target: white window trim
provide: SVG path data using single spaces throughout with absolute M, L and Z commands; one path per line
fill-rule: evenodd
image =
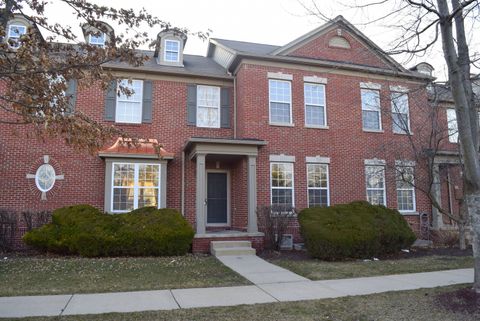
M 416 206 L 416 194 L 414 182 L 415 182 L 415 170 L 414 165 L 412 165 L 411 166 L 412 162 L 409 162 L 410 165 L 404 165 L 404 164 L 408 164 L 405 162 L 401 163 L 397 163 L 397 160 L 395 169 L 396 171 L 396 175 L 399 171 L 398 168 L 401 167 L 409 167 L 413 168 L 413 185 L 409 185 L 409 187 L 407 188 L 398 188 L 396 185 L 397 197 L 397 208 L 401 214 L 415 214 L 417 213 Z M 411 210 L 402 210 L 398 209 L 398 191 L 412 191 L 413 209 Z M 413 164 L 415 163 L 414 161 Z
M 8 30 L 7 39 L 10 39 L 19 40 L 22 35 L 27 33 L 27 28 L 25 25 L 19 24 L 11 24 L 10 26 L 9 24 Z M 12 28 L 23 29 L 25 30 L 25 32 L 21 34 L 19 35 L 21 36 L 11 36 L 11 32 Z M 12 49 L 17 49 L 21 46 L 20 45 L 18 42 L 18 46 L 12 46 L 9 44 L 8 46 Z
M 115 117 L 115 123 L 134 124 L 140 124 L 142 123 L 143 115 L 143 80 L 134 79 L 133 81 L 132 79 L 132 84 L 137 81 L 140 82 L 140 92 L 141 96 L 139 101 L 123 100 L 122 101 L 121 96 L 117 95 L 116 94 Z M 117 110 L 119 101 L 120 102 L 130 102 L 140 103 L 140 121 L 132 121 L 118 120 L 118 114 Z M 117 92 L 120 85 L 121 84 L 117 83 Z M 126 79 L 121 79 L 124 80 L 128 80 Z
M 138 185 L 138 181 L 139 165 L 153 165 L 158 166 L 158 185 L 157 189 L 158 195 L 158 201 L 157 208 L 161 208 L 162 204 L 161 203 L 161 188 L 167 188 L 161 186 L 161 164 L 155 163 L 139 163 L 117 162 L 112 162 L 112 166 L 111 171 L 112 175 L 110 187 L 111 185 L 111 194 L 110 207 L 112 213 L 127 213 L 132 210 L 114 210 L 113 202 L 114 198 L 114 188 L 134 188 L 134 200 L 133 209 L 138 209 L 138 199 L 139 191 L 140 187 Z M 134 165 L 134 187 L 118 187 L 114 186 L 115 172 L 115 165 L 126 165 L 124 164 L 130 165 Z
M 391 93 L 391 97 L 392 117 L 394 113 L 395 114 L 405 114 L 398 111 L 398 109 L 394 103 L 393 95 L 397 94 L 401 94 L 400 95 L 399 97 L 405 95 L 407 96 L 407 114 L 406 112 L 407 118 L 407 131 L 396 131 L 393 122 L 392 125 L 392 129 L 393 133 L 398 134 L 407 134 L 405 135 L 411 134 L 410 113 L 410 111 L 409 96 L 407 92 L 396 91 L 392 91 Z
M 270 162 L 270 204 L 273 205 L 273 189 L 281 189 L 292 190 L 292 208 L 296 207 L 295 206 L 295 189 L 294 176 L 295 178 L 294 169 L 294 163 L 292 162 Z M 274 164 L 290 164 L 292 167 L 292 186 L 290 187 L 273 187 L 273 183 L 272 168 Z
M 382 132 L 383 130 L 382 123 L 381 106 L 380 93 L 380 89 L 365 88 L 361 88 L 361 100 L 362 120 L 362 127 L 363 131 L 368 132 Z M 379 103 L 378 110 L 370 109 L 365 109 L 364 106 L 362 96 L 362 92 L 364 91 L 374 91 L 378 93 Z M 374 129 L 370 128 L 365 128 L 363 122 L 363 112 L 364 110 L 369 111 L 377 111 L 379 116 L 379 128 Z
M 171 39 L 165 39 L 164 43 L 165 47 L 164 54 L 164 61 L 167 62 L 179 62 L 180 58 L 180 41 Z M 178 51 L 167 50 L 167 42 L 172 42 L 177 43 L 178 47 Z M 167 59 L 167 53 L 169 52 L 178 54 L 177 55 L 177 59 L 175 60 L 173 60 Z
M 325 84 L 320 83 L 304 82 L 304 105 L 305 123 L 305 127 L 314 128 L 324 128 L 328 127 L 327 116 L 326 95 L 326 88 Z M 324 115 L 324 124 L 322 125 L 312 124 L 308 124 L 307 121 L 307 105 L 305 97 L 305 85 L 308 85 L 319 86 L 323 87 L 323 99 L 324 103 L 323 105 L 309 104 L 308 105 L 308 106 L 319 107 L 323 107 Z
M 309 208 L 310 206 L 309 190 L 326 190 L 327 192 L 327 206 L 330 206 L 330 192 L 329 167 L 330 167 L 328 163 L 310 162 L 312 163 L 307 163 L 306 169 L 307 187 L 307 204 Z M 326 188 L 322 187 L 309 187 L 308 184 L 308 173 L 309 166 L 314 166 L 316 165 L 322 165 L 326 166 L 326 178 L 327 186 Z
M 106 36 L 105 33 L 102 33 L 103 37 L 103 43 L 92 43 L 92 34 L 89 34 L 88 37 L 89 44 L 92 45 L 102 47 L 102 48 L 105 47 L 106 40 Z
M 220 87 L 216 86 L 199 85 L 197 86 L 196 95 L 197 95 L 196 100 L 196 127 L 205 128 L 220 128 L 221 126 L 220 121 L 221 123 L 221 91 Z M 200 106 L 199 103 L 199 96 L 200 88 L 216 88 L 218 91 L 218 107 L 206 106 Z M 202 108 L 209 108 L 214 109 L 214 108 L 218 109 L 218 114 L 217 121 L 218 127 L 217 125 L 213 126 L 199 125 L 198 121 L 199 119 L 199 107 Z
M 383 167 L 383 185 L 384 183 L 383 190 L 383 194 L 384 204 L 376 204 L 379 205 L 387 206 L 387 198 L 386 191 L 387 187 L 386 185 L 385 174 L 386 168 L 385 164 L 374 164 L 376 165 L 369 164 L 365 164 L 364 173 L 365 171 L 365 178 L 366 198 L 367 202 L 368 200 L 368 191 L 371 190 L 375 190 L 377 191 L 382 189 L 378 188 L 369 188 L 367 182 L 368 182 L 367 177 L 367 172 L 366 168 L 369 167 Z
M 282 80 L 274 78 L 269 78 L 268 81 L 269 87 L 268 85 L 269 99 L 269 124 L 272 125 L 294 126 L 293 120 L 292 107 L 292 82 L 289 80 Z M 271 118 L 271 103 L 280 103 L 284 104 L 287 102 L 281 101 L 272 101 L 270 94 L 270 85 L 271 81 L 283 82 L 289 84 L 290 97 L 289 106 L 290 118 L 290 122 L 287 123 L 283 122 L 273 122 Z

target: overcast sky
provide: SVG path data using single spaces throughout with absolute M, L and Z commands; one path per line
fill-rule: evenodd
M 192 31 L 204 31 L 211 30 L 210 36 L 214 38 L 221 38 L 278 45 L 283 45 L 304 34 L 324 23 L 317 17 L 308 16 L 306 11 L 297 0 L 175 0 L 171 1 L 161 0 L 117 0 L 113 1 L 101 0 L 90 0 L 96 3 L 125 8 L 139 8 L 144 7 L 154 15 L 176 26 L 185 27 Z M 381 48 L 386 49 L 391 48 L 390 42 L 394 36 L 391 30 L 383 27 L 386 22 L 382 22 L 365 25 L 363 23 L 371 21 L 380 13 L 389 12 L 387 7 L 361 10 L 348 8 L 339 4 L 340 0 L 317 0 L 324 13 L 332 18 L 341 14 Z M 445 68 L 440 46 L 430 52 L 427 57 L 422 57 L 412 61 L 408 61 L 405 56 L 394 56 L 394 58 L 405 66 L 410 67 L 422 61 L 427 61 L 435 67 L 435 76 L 441 79 L 445 79 Z M 189 54 L 206 55 L 207 43 L 190 35 L 184 52 Z M 65 8 L 56 5 L 46 14 L 54 20 L 66 23 L 70 21 Z M 470 49 L 478 52 L 479 44 L 478 40 Z M 148 30 L 152 37 L 161 30 Z M 353 3 L 353 0 L 349 0 L 342 3 Z M 303 0 L 307 3 L 312 0 Z

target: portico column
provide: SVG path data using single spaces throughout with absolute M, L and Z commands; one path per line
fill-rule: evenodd
M 206 203 L 205 205 L 206 198 L 205 183 L 206 185 L 205 177 L 206 173 L 205 166 L 205 162 L 206 154 L 197 154 L 196 159 L 196 234 L 206 234 L 206 224 L 205 220 L 206 216 L 205 213 Z
M 440 165 L 437 164 L 433 165 L 433 187 L 432 185 L 433 192 L 433 196 L 436 202 L 440 205 L 441 205 L 441 184 L 439 166 Z M 441 212 L 436 208 L 432 205 L 432 225 L 434 230 L 437 230 L 443 227 L 443 216 Z
M 257 217 L 256 213 L 257 201 L 257 184 L 256 177 L 257 179 L 256 170 L 256 156 L 248 156 L 248 183 L 247 187 L 248 191 L 248 227 L 247 231 L 250 233 L 258 232 Z

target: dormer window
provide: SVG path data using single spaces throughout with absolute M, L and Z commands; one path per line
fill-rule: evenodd
M 165 61 L 170 62 L 178 62 L 179 60 L 180 42 L 176 40 L 165 40 L 165 50 L 164 57 Z
M 27 30 L 27 27 L 23 25 L 13 24 L 9 26 L 8 33 L 8 43 L 10 48 L 14 49 L 18 49 L 20 46 L 20 37 L 25 34 L 26 34 Z
M 101 33 L 97 34 L 89 34 L 88 41 L 90 45 L 98 46 L 103 48 L 105 45 L 105 37 L 106 39 L 105 33 Z

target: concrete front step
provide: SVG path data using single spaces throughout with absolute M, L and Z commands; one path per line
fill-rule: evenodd
M 255 255 L 256 251 L 251 246 L 251 241 L 212 241 L 210 244 L 210 251 L 212 255 L 217 256 L 223 256 L 244 255 Z

